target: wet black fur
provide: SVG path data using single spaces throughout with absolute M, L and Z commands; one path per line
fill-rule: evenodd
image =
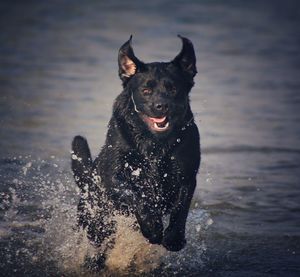
M 75 180 L 81 190 L 81 197 L 78 207 L 79 224 L 86 229 L 90 240 L 97 245 L 101 245 L 104 239 L 114 232 L 115 225 L 111 217 L 113 209 L 125 214 L 133 214 L 144 237 L 148 239 L 150 243 L 161 244 L 170 251 L 180 251 L 186 243 L 185 236 L 185 226 L 189 208 L 196 184 L 196 176 L 200 163 L 200 154 L 199 135 L 189 104 L 189 93 L 194 83 L 193 78 L 196 73 L 196 60 L 192 44 L 188 39 L 180 37 L 183 43 L 182 50 L 173 61 L 166 63 L 155 63 L 145 64 L 136 58 L 131 47 L 131 39 L 122 46 L 119 52 L 119 74 L 123 84 L 123 90 L 114 103 L 112 116 L 109 125 L 106 141 L 98 157 L 93 162 L 86 139 L 79 136 L 75 137 L 72 144 L 72 149 L 77 158 L 73 155 L 72 164 Z M 151 117 L 160 117 L 167 116 L 171 126 L 166 132 L 156 132 L 150 129 L 143 119 L 144 114 Z M 163 215 L 170 215 L 169 225 L 164 227 L 162 221 Z M 134 63 L 133 72 L 127 69 L 133 64 L 126 64 L 128 59 Z M 150 89 L 151 94 L 143 92 L 145 88 Z M 91 208 L 95 211 L 91 215 Z

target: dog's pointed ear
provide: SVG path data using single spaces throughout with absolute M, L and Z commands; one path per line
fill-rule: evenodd
M 175 58 L 172 62 L 177 65 L 192 78 L 197 74 L 196 63 L 196 58 L 193 45 L 191 41 L 188 39 L 179 35 L 178 36 L 182 41 L 182 48 L 180 52 Z
M 120 78 L 123 82 L 124 83 L 131 77 L 141 68 L 143 63 L 136 58 L 133 51 L 131 44 L 132 39 L 132 35 L 131 35 L 128 41 L 124 43 L 121 47 L 119 51 L 118 58 L 119 72 L 119 76 Z

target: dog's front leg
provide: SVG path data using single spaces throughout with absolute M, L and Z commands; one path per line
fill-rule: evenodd
M 186 184 L 181 188 L 178 200 L 171 213 L 169 225 L 165 230 L 162 243 L 165 248 L 170 251 L 178 251 L 182 249 L 186 244 L 185 233 L 185 227 L 189 209 L 190 205 L 192 199 L 196 184 L 196 178 L 187 185 Z
M 144 237 L 148 239 L 150 243 L 155 244 L 161 244 L 163 236 L 163 229 L 162 216 L 153 211 L 154 207 L 155 206 L 151 207 L 150 206 L 139 203 L 136 210 L 135 214 L 138 222 L 140 226 L 141 231 Z
M 115 199 L 115 203 L 120 207 L 124 205 L 130 207 L 134 213 L 138 222 L 141 231 L 144 237 L 148 239 L 150 243 L 155 244 L 160 244 L 162 240 L 163 234 L 163 229 L 162 216 L 158 213 L 154 203 L 152 203 L 151 199 L 151 195 L 150 191 L 138 189 L 136 185 L 133 186 L 130 181 L 126 179 L 126 177 L 119 173 L 113 176 L 112 180 L 113 186 L 112 194 L 112 198 Z M 148 197 L 144 197 L 146 193 Z
M 132 185 L 131 182 L 122 174 L 118 173 L 113 175 L 112 180 L 112 187 L 110 193 L 111 198 L 115 200 L 115 202 L 119 207 L 123 206 L 127 206 L 131 208 L 132 209 L 134 209 L 135 204 L 134 203 L 134 194 L 132 189 Z

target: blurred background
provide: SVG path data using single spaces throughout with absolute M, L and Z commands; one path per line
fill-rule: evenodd
M 0 276 L 69 276 L 67 271 L 54 260 L 45 256 L 46 226 L 53 217 L 53 209 L 72 214 L 76 211 L 77 194 L 69 166 L 70 144 L 74 135 L 80 134 L 87 137 L 95 158 L 104 141 L 113 101 L 121 91 L 121 84 L 117 74 L 117 55 L 119 47 L 132 35 L 135 55 L 145 62 L 168 61 L 174 58 L 182 47 L 177 33 L 187 37 L 193 42 L 196 51 L 198 72 L 191 95 L 191 103 L 201 135 L 202 163 L 188 227 L 190 242 L 183 254 L 174 254 L 171 267 L 162 266 L 148 276 L 182 276 L 254 276 L 300 276 L 300 48 L 300 1 L 269 0 L 237 1 L 203 0 L 171 1 L 167 0 L 139 1 L 90 1 L 64 0 L 43 1 L 32 0 L 28 1 L 0 1 L 0 215 Z

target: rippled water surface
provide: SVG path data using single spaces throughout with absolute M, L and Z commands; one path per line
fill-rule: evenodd
M 69 154 L 71 138 L 79 133 L 87 137 L 95 157 L 103 143 L 113 101 L 122 88 L 117 75 L 117 50 L 133 33 L 133 45 L 137 56 L 146 62 L 171 60 L 181 49 L 178 33 L 188 37 L 193 41 L 197 57 L 198 73 L 191 97 L 193 110 L 200 130 L 203 158 L 197 187 L 187 225 L 188 246 L 180 253 L 165 253 L 162 248 L 149 246 L 138 234 L 126 227 L 131 225 L 120 219 L 120 232 L 126 232 L 125 241 L 121 236 L 117 247 L 110 257 L 110 264 L 120 271 L 109 270 L 101 275 L 162 276 L 300 276 L 300 42 L 300 4 L 296 1 L 157 1 L 75 1 L 0 1 L 0 255 L 0 276 L 91 276 L 82 266 L 84 257 L 93 251 L 75 224 L 76 206 L 78 196 L 70 169 Z

